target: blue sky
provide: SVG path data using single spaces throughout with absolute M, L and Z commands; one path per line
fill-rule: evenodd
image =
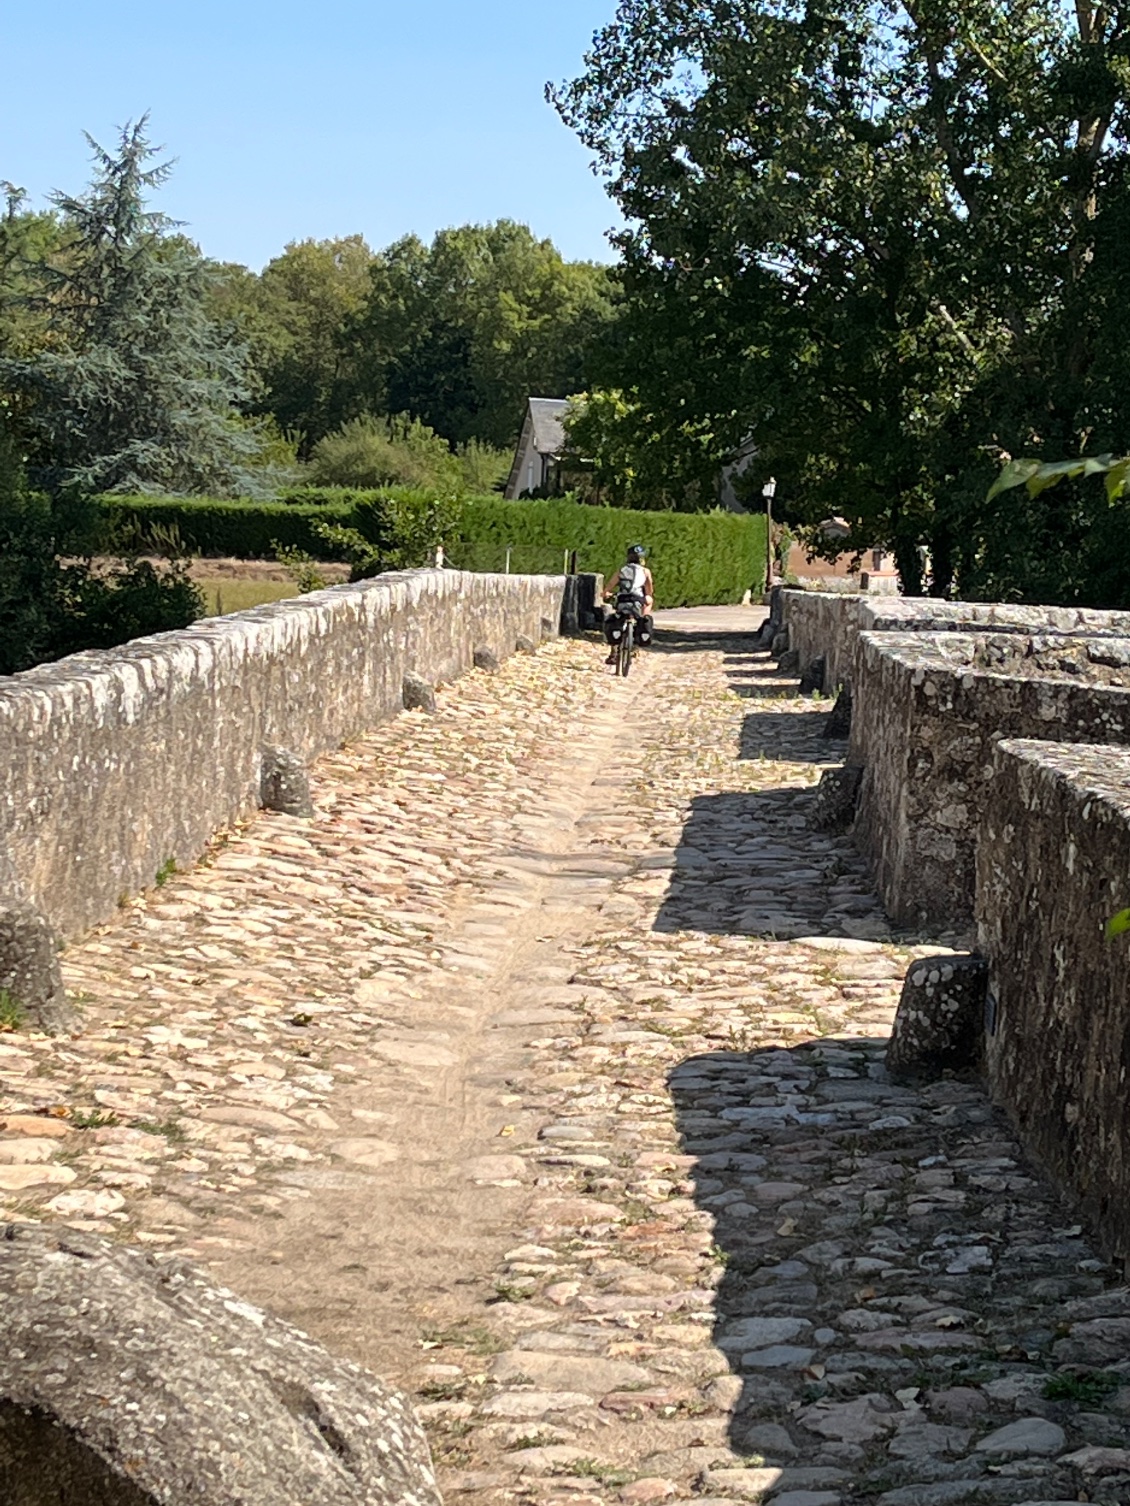
M 25 187 L 37 203 L 53 188 L 78 189 L 89 175 L 84 129 L 107 143 L 117 126 L 149 109 L 153 135 L 179 162 L 158 206 L 187 225 L 208 255 L 259 267 L 290 240 L 362 232 L 375 248 L 411 231 L 427 238 L 442 226 L 507 217 L 522 220 L 573 258 L 612 259 L 603 234 L 619 216 L 589 167 L 589 155 L 543 101 L 544 82 L 574 75 L 594 30 L 612 18 L 616 0 L 402 0 L 324 0 L 318 5 L 287 0 L 117 0 L 112 8 L 81 0 L 59 0 L 53 5 L 8 7 L 4 24 L 4 87 L 0 94 L 0 176 Z

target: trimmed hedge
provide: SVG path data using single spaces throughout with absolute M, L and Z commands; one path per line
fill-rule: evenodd
M 312 521 L 350 523 L 354 507 L 340 504 L 309 505 L 195 498 L 138 497 L 113 495 L 101 498 L 101 505 L 111 529 L 133 527 L 143 534 L 148 528 L 175 529 L 186 549 L 195 554 L 248 559 L 272 559 L 276 544 L 304 551 L 320 561 L 336 558 L 333 548 L 311 528 Z
M 531 549 L 542 549 L 552 556 L 544 568 L 558 570 L 557 556 L 576 550 L 578 569 L 609 574 L 623 565 L 628 545 L 639 542 L 645 546 L 655 580 L 658 607 L 729 603 L 739 601 L 746 590 L 760 591 L 765 578 L 765 517 L 717 512 L 695 514 L 640 511 L 583 505 L 566 500 L 510 501 L 491 497 L 468 499 L 463 508 L 460 537 L 452 541 L 448 551 L 452 565 L 460 565 L 460 545 L 469 546 L 480 558 L 485 545 L 515 548 L 514 570 L 529 568 L 521 556 Z
M 502 571 L 509 549 L 513 573 L 557 573 L 575 551 L 578 570 L 609 573 L 619 568 L 631 543 L 643 543 L 656 579 L 657 605 L 669 607 L 736 602 L 746 590 L 761 591 L 765 564 L 765 518 L 759 515 L 661 513 L 589 506 L 565 499 L 511 502 L 492 496 L 462 498 L 456 505 L 459 520 L 444 541 L 449 564 L 455 568 Z M 436 499 L 432 493 L 397 488 L 373 492 L 320 490 L 289 494 L 294 500 L 268 504 L 243 501 L 109 496 L 101 502 L 110 523 L 132 523 L 137 529 L 174 527 L 187 548 L 198 554 L 242 558 L 272 558 L 275 543 L 302 550 L 320 561 L 335 558 L 335 547 L 313 531 L 313 522 L 344 524 L 371 536 L 386 498 L 421 511 Z

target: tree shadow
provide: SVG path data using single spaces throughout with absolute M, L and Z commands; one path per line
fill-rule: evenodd
M 676 653 L 699 652 L 704 649 L 728 651 L 745 656 L 754 654 L 753 643 L 757 636 L 757 631 L 739 632 L 732 630 L 713 629 L 697 630 L 668 628 L 657 624 L 653 633 L 652 651 L 670 654 Z
M 740 735 L 739 760 L 770 759 L 830 766 L 842 762 L 845 743 L 840 740 L 824 740 L 821 735 L 829 714 L 827 705 L 823 705 L 804 712 L 759 710 L 751 713 L 744 719 Z
M 690 1172 L 695 1204 L 713 1220 L 712 1253 L 719 1268 L 713 1338 L 734 1374 L 730 1431 L 733 1448 L 789 1470 L 788 1488 L 835 1491 L 870 1458 L 892 1484 L 912 1461 L 887 1457 L 885 1443 L 901 1422 L 860 1407 L 859 1432 L 826 1427 L 823 1407 L 905 1387 L 945 1390 L 981 1361 L 984 1344 L 964 1303 L 1013 1335 L 1047 1321 L 1051 1307 L 1032 1287 L 1035 1274 L 1055 1264 L 1068 1292 L 1089 1290 L 1076 1266 L 1087 1250 L 1077 1228 L 1065 1230 L 1053 1254 L 1048 1241 L 1065 1216 L 1051 1191 L 1018 1174 L 1019 1199 L 977 1188 L 978 1165 L 992 1160 L 1024 1173 L 1022 1152 L 976 1082 L 950 1080 L 914 1089 L 890 1083 L 881 1060 L 886 1042 L 843 1034 L 787 1048 L 712 1051 L 685 1059 L 668 1074 L 682 1150 L 694 1159 Z
M 802 936 L 868 936 L 878 940 L 890 934 L 880 903 L 872 889 L 866 862 L 847 834 L 813 833 L 807 825 L 813 787 L 704 795 L 694 799 L 675 854 L 668 888 L 653 925 L 658 932 L 690 931 L 780 939 Z

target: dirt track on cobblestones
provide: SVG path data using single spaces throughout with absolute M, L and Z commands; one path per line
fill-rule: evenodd
M 671 1498 L 803 1506 L 1130 1501 L 1130 1301 L 1020 1153 L 975 1083 L 948 1081 L 917 1092 L 887 1082 L 881 1057 L 907 960 L 932 948 L 891 934 L 850 841 L 811 833 L 804 816 L 819 770 L 843 754 L 819 735 L 827 707 L 797 698 L 725 614 L 666 615 L 655 647 L 626 684 L 604 674 L 594 644 L 564 641 L 442 690 L 436 717 L 408 713 L 318 765 L 313 823 L 264 816 L 221 842 L 195 872 L 174 876 L 64 958 L 85 1030 L 69 1042 L 0 1035 L 0 1216 L 64 1220 L 199 1262 L 230 1286 L 416 1393 L 450 1501 L 635 1506 Z

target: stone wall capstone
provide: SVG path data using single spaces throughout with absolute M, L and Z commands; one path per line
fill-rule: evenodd
M 501 660 L 514 652 L 519 639 L 536 643 L 558 630 L 566 600 L 566 578 L 424 570 L 381 576 L 131 642 L 115 650 L 86 652 L 0 680 L 0 864 L 5 896 L 32 903 L 65 938 L 110 917 L 122 898 L 150 886 L 167 862 L 194 862 L 217 832 L 251 813 L 259 804 L 263 749 L 282 747 L 308 762 L 402 709 L 405 676 L 414 673 L 431 683 L 450 681 L 470 668 L 475 648 L 488 648 Z
M 983 815 L 995 799 L 993 747 L 1004 737 L 1041 737 L 1053 742 L 1130 743 L 1130 640 L 1047 636 L 883 633 L 860 635 L 849 762 L 864 767 L 854 837 L 869 859 L 886 908 L 896 923 L 962 931 L 973 919 L 976 845 Z
M 997 747 L 993 799 L 985 814 L 977 858 L 977 943 L 989 963 L 990 1015 L 985 1044 L 985 1067 L 995 1098 L 1009 1113 L 1024 1140 L 1097 1231 L 1108 1252 L 1125 1263 L 1130 1257 L 1130 1010 L 1128 1004 L 1130 937 L 1104 939 L 1105 921 L 1130 904 L 1130 750 L 1007 739 Z
M 354 1364 L 335 1358 L 300 1332 L 241 1300 L 185 1263 L 155 1261 L 87 1233 L 10 1224 L 0 1232 L 0 1501 L 12 1506 L 441 1506 L 424 1434 L 407 1399 Z
M 1130 636 L 1130 612 L 1001 603 L 948 602 L 926 597 L 912 598 L 794 590 L 784 590 L 781 596 L 783 621 L 788 630 L 790 647 L 798 652 L 800 674 L 814 659 L 825 657 L 823 690 L 834 695 L 841 684 L 851 685 L 856 674 L 859 636 L 868 632 L 986 632 L 1030 634 L 1053 633 Z

